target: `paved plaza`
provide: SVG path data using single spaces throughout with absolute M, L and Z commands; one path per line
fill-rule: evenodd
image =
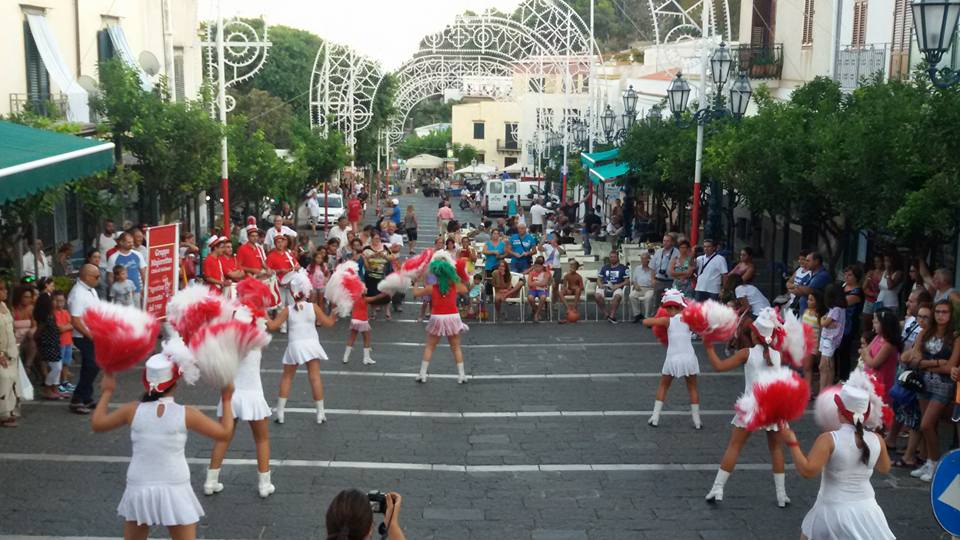
M 413 321 L 420 306 L 408 302 L 392 322 L 373 321 L 373 366 L 362 366 L 359 350 L 347 366 L 340 361 L 348 331 L 346 321 L 319 332 L 330 359 L 322 365 L 328 424 L 316 425 L 305 370 L 295 380 L 285 425 L 270 424 L 275 494 L 263 501 L 257 496 L 253 441 L 246 426 L 240 425 L 223 471 L 224 492 L 200 499 L 206 512 L 197 532 L 203 538 L 323 538 L 324 513 L 331 498 L 343 488 L 394 490 L 404 495 L 400 520 L 411 539 L 797 539 L 801 520 L 815 500 L 820 480 L 804 480 L 788 469 L 787 486 L 793 505 L 777 509 L 766 444 L 760 435 L 750 441 L 726 489 L 725 501 L 714 507 L 703 502 L 728 438 L 733 402 L 743 388 L 742 372 L 714 373 L 698 345 L 702 374 L 700 383 L 704 428 L 696 432 L 689 419 L 685 387 L 678 383 L 671 391 L 659 428 L 646 426 L 665 350 L 641 325 L 585 321 L 572 325 L 518 323 L 515 311 L 505 324 L 473 323 L 463 341 L 469 384 L 458 385 L 448 347 L 438 349 L 427 385 L 414 383 L 424 340 L 424 325 Z M 0 537 L 118 537 L 123 526 L 116 514 L 131 450 L 129 429 L 93 435 L 88 419 L 69 414 L 66 405 L 35 402 L 25 405 L 22 427 L 0 433 L 0 485 L 11 486 L 0 506 Z M 898 539 L 933 539 L 943 537 L 930 511 L 929 486 L 896 469 L 891 475 L 874 477 L 877 499 Z M 286 338 L 278 333 L 264 354 L 262 379 L 268 402 L 275 403 Z M 187 445 L 194 487 L 199 495 L 212 442 L 192 434 Z M 176 399 L 214 414 L 217 392 L 208 386 L 180 387 Z M 415 203 L 421 220 L 421 245 L 431 236 L 437 199 L 409 196 L 401 204 Z M 121 374 L 116 403 L 137 399 L 142 391 L 139 371 Z M 809 415 L 794 425 L 805 449 L 818 432 Z

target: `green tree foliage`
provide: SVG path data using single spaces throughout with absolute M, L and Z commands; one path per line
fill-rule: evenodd
M 441 96 L 427 99 L 416 105 L 410 113 L 408 119 L 413 128 L 439 123 L 450 123 L 452 118 L 452 107 L 455 103 L 452 101 L 445 101 Z
M 294 157 L 303 164 L 306 181 L 313 184 L 327 180 L 349 160 L 348 151 L 344 141 L 343 134 L 335 130 L 331 130 L 326 137 L 312 130 L 304 124 L 296 124 L 294 128 Z
M 272 43 L 268 57 L 261 70 L 252 78 L 237 87 L 238 92 L 245 94 L 252 89 L 262 90 L 290 105 L 294 116 L 305 119 L 309 118 L 309 86 L 315 58 L 324 40 L 310 32 L 280 25 L 274 26 L 269 27 L 269 39 Z M 245 20 L 259 30 L 262 28 L 262 20 Z
M 447 147 L 451 142 L 451 133 L 449 129 L 434 131 L 422 137 L 418 137 L 416 133 L 412 133 L 402 140 L 396 150 L 398 156 L 403 159 L 408 159 L 416 155 L 423 154 L 427 154 L 443 158 L 446 158 L 447 152 Z
M 291 131 L 294 120 L 292 107 L 281 99 L 263 90 L 254 88 L 245 94 L 239 94 L 236 98 L 236 106 L 231 114 L 245 116 L 245 123 L 249 134 L 262 131 L 265 139 L 277 148 L 287 149 L 291 147 L 292 141 Z M 306 122 L 305 116 L 298 121 Z

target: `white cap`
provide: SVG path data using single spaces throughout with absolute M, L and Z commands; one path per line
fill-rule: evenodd
M 775 310 L 769 307 L 763 309 L 758 315 L 753 324 L 759 334 L 769 343 L 772 337 L 775 328 L 780 324 Z
M 157 392 L 165 391 L 170 385 L 179 375 L 179 371 L 174 363 L 170 360 L 166 354 L 160 353 L 152 356 L 145 362 L 144 379 L 144 384 L 148 391 Z
M 870 405 L 870 396 L 868 392 L 860 388 L 850 384 L 844 384 L 837 397 L 842 402 L 843 406 L 851 415 L 851 421 L 855 424 L 859 422 L 864 424 L 866 415 Z
M 399 205 L 399 200 L 395 198 L 391 200 L 392 205 Z
M 686 303 L 682 294 L 679 290 L 671 288 L 664 291 L 661 303 L 661 305 L 665 306 L 669 304 L 673 304 L 681 308 L 686 307 Z
M 222 242 L 226 240 L 226 238 L 214 234 L 207 240 L 206 244 L 208 248 L 211 248 L 217 244 Z

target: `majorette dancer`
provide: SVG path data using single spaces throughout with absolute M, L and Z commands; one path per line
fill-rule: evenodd
M 344 364 L 348 363 L 356 340 L 359 334 L 363 334 L 363 358 L 362 363 L 365 365 L 373 365 L 377 363 L 372 358 L 372 328 L 369 322 L 369 304 L 379 302 L 390 297 L 384 293 L 380 293 L 373 296 L 367 296 L 364 293 L 354 300 L 351 313 L 350 331 L 347 340 L 342 360 Z
M 280 311 L 275 319 L 268 323 L 268 329 L 274 329 L 285 323 L 289 323 L 289 339 L 287 348 L 282 359 L 283 367 L 276 410 L 276 422 L 281 424 L 285 421 L 284 412 L 293 379 L 299 366 L 306 365 L 316 407 L 316 420 L 319 425 L 326 421 L 324 406 L 324 393 L 320 370 L 320 361 L 329 359 L 320 342 L 316 328 L 318 324 L 327 327 L 333 326 L 336 321 L 335 317 L 327 313 L 311 299 L 313 287 L 306 273 L 300 269 L 288 280 L 293 303 Z
M 685 379 L 691 403 L 691 412 L 694 428 L 700 430 L 702 426 L 699 410 L 699 397 L 697 385 L 697 377 L 700 371 L 698 361 L 692 345 L 692 334 L 690 328 L 681 318 L 681 313 L 686 304 L 682 293 L 675 289 L 669 289 L 664 292 L 661 307 L 666 312 L 665 316 L 660 313 L 654 317 L 645 319 L 642 324 L 647 327 L 665 327 L 668 340 L 666 357 L 663 365 L 652 416 L 648 419 L 648 424 L 655 427 L 659 425 L 660 415 L 667 393 L 674 378 L 681 377 Z
M 876 392 L 876 387 L 861 370 L 856 370 L 838 392 L 826 391 L 817 400 L 817 414 L 831 415 L 834 426 L 824 426 L 828 431 L 819 435 L 807 456 L 801 450 L 795 433 L 787 426 L 782 427 L 780 437 L 792 454 L 797 472 L 806 479 L 821 475 L 820 489 L 815 504 L 802 521 L 802 538 L 809 540 L 830 540 L 840 538 L 852 540 L 891 540 L 895 538 L 876 499 L 870 480 L 874 470 L 886 475 L 891 466 L 889 455 L 881 436 L 873 430 L 883 426 L 883 413 L 877 405 L 882 399 Z
M 436 277 L 437 283 L 429 287 L 414 287 L 413 292 L 414 297 L 430 296 L 432 308 L 430 318 L 427 325 L 427 338 L 420 370 L 416 380 L 421 383 L 426 383 L 429 363 L 441 337 L 446 336 L 455 360 L 458 372 L 458 383 L 462 384 L 466 382 L 462 351 L 460 345 L 460 334 L 470 328 L 462 322 L 457 305 L 457 294 L 467 294 L 467 286 L 459 276 L 454 262 L 449 254 L 443 251 L 437 251 L 429 265 L 429 272 Z
M 234 417 L 231 406 L 234 391 L 232 385 L 222 389 L 221 398 L 225 405 L 221 421 L 217 423 L 196 409 L 176 403 L 172 397 L 181 369 L 162 352 L 147 359 L 142 380 L 146 391 L 141 401 L 128 403 L 108 413 L 109 404 L 116 387 L 115 375 L 109 371 L 105 373 L 101 382 L 101 397 L 91 419 L 94 432 L 105 432 L 127 425 L 131 425 L 132 457 L 127 473 L 127 483 L 117 513 L 124 518 L 124 538 L 147 538 L 150 526 L 166 526 L 174 539 L 195 538 L 197 521 L 203 516 L 203 510 L 191 486 L 189 469 L 184 452 L 188 429 L 218 441 L 227 441 L 233 431 Z
M 271 480 L 270 461 L 269 428 L 268 419 L 272 413 L 265 399 L 260 374 L 262 349 L 255 349 L 246 355 L 238 366 L 234 383 L 235 390 L 232 398 L 231 409 L 236 420 L 249 422 L 255 444 L 258 475 L 258 492 L 261 497 L 266 498 L 276 490 Z M 267 285 L 253 278 L 248 278 L 237 285 L 238 301 L 244 306 L 234 314 L 234 318 L 259 327 L 263 330 L 267 329 L 269 322 L 262 308 L 272 303 L 272 292 Z M 221 467 L 226 453 L 235 434 L 236 424 L 226 441 L 217 441 L 212 450 L 209 466 L 203 488 L 205 495 L 212 495 L 223 490 L 224 486 L 220 480 Z M 218 416 L 223 416 L 223 400 L 217 407 Z
M 732 370 L 744 365 L 745 393 L 751 392 L 754 383 L 763 372 L 779 368 L 781 364 L 781 353 L 772 346 L 775 331 L 779 334 L 777 342 L 782 342 L 783 329 L 776 312 L 771 308 L 765 308 L 753 322 L 751 330 L 752 346 L 738 350 L 731 356 L 722 360 L 718 356 L 712 344 L 705 347 L 708 359 L 716 371 L 723 372 Z M 722 502 L 724 486 L 735 467 L 738 457 L 750 434 L 746 426 L 735 417 L 731 436 L 712 487 L 705 498 L 709 502 Z M 790 503 L 785 487 L 785 471 L 784 455 L 776 434 L 778 426 L 770 425 L 763 427 L 767 434 L 767 441 L 771 456 L 777 504 L 781 508 Z
M 279 284 L 280 302 L 279 308 L 291 305 L 293 301 L 289 285 L 289 281 L 293 274 L 300 268 L 299 263 L 292 252 L 292 240 L 295 236 L 284 233 L 279 233 L 272 240 L 274 246 L 267 256 L 266 263 L 267 267 L 274 271 Z M 287 325 L 280 325 L 280 333 L 287 333 Z

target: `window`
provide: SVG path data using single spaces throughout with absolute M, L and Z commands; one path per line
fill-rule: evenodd
M 508 167 L 517 163 L 518 159 L 517 157 L 505 157 L 504 160 L 504 167 Z
M 802 46 L 810 46 L 813 42 L 813 30 L 814 8 L 814 0 L 804 0 L 804 5 L 802 31 Z
M 478 140 L 483 140 L 485 137 L 485 126 L 484 122 L 476 122 L 476 120 L 473 124 L 473 139 Z
M 184 51 L 183 47 L 174 47 L 174 56 L 175 100 L 179 102 L 185 101 L 186 97 L 185 92 L 184 69 Z
M 907 0 L 895 0 L 893 32 L 892 41 L 892 50 L 897 51 L 910 51 L 912 29 L 912 15 L 910 6 L 911 2 Z
M 517 123 L 506 123 L 504 131 L 504 142 L 503 147 L 506 149 L 518 149 L 517 133 L 518 125 Z
M 858 48 L 865 46 L 866 19 L 867 13 L 867 0 L 856 0 L 854 4 L 853 19 L 853 28 L 851 42 L 851 47 Z
M 504 182 L 504 193 L 508 195 L 515 194 L 517 193 L 517 182 Z
M 479 164 L 483 164 L 486 162 L 485 158 L 485 154 L 481 153 L 476 154 L 476 162 Z
M 50 98 L 50 85 L 49 76 L 38 50 L 28 23 L 24 21 L 24 36 L 26 61 L 27 99 L 31 106 L 41 110 Z
M 102 64 L 116 56 L 116 52 L 109 34 L 108 30 L 102 29 L 97 32 L 98 64 Z
M 498 181 L 490 181 L 487 186 L 487 190 L 488 194 L 494 195 L 498 195 L 502 193 L 502 183 Z

